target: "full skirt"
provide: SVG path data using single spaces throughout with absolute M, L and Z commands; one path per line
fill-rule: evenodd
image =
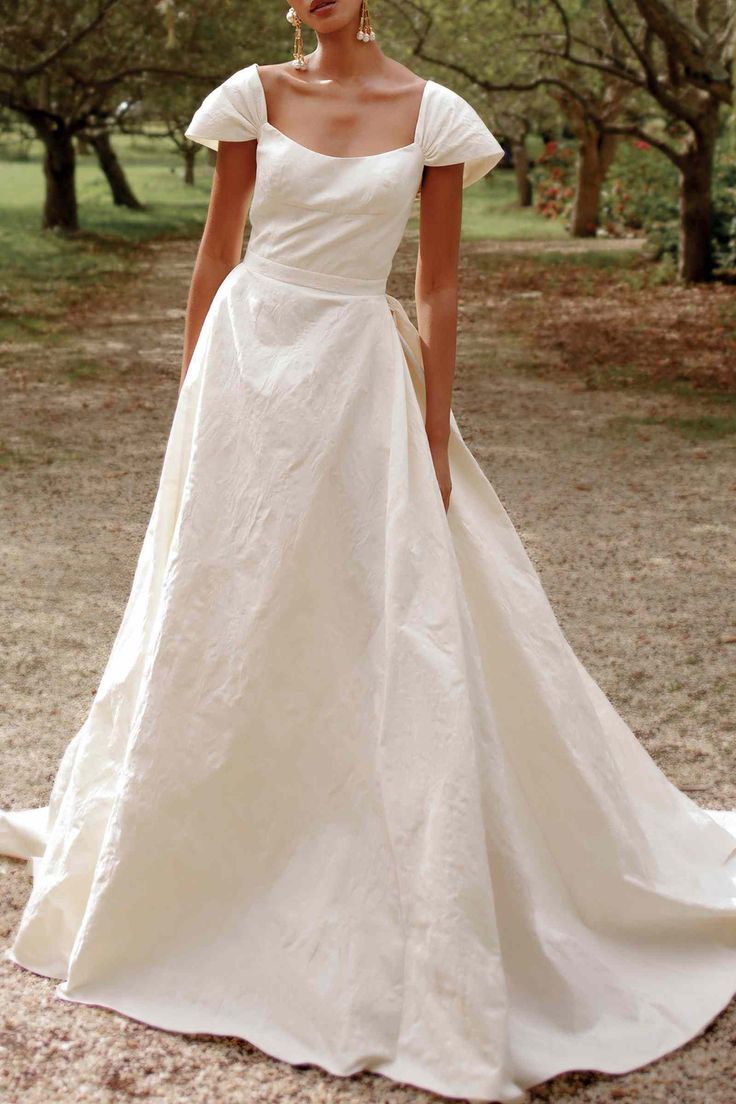
M 287 1063 L 313 1063 L 341 1076 L 367 1069 L 444 1095 L 512 1102 L 535 1084 L 569 1068 L 623 1073 L 692 1039 L 726 1006 L 736 987 L 736 814 L 706 812 L 669 782 L 571 650 L 505 509 L 452 424 L 453 502 L 445 515 L 424 430 L 421 349 L 416 331 L 396 299 L 339 287 L 308 287 L 240 265 L 224 280 L 210 309 L 177 404 L 156 497 L 124 614 L 89 715 L 63 756 L 47 807 L 0 816 L 0 851 L 30 860 L 34 884 L 8 957 L 20 966 L 58 980 L 62 999 L 107 1007 L 163 1029 L 239 1036 Z

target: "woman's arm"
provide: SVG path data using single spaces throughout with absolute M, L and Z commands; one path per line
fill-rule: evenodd
M 425 425 L 436 474 L 446 511 L 449 505 L 451 482 L 448 454 L 451 404 L 456 352 L 457 319 L 458 269 L 462 206 L 463 163 L 447 166 L 425 167 L 421 192 L 419 249 L 415 288 L 418 324 L 426 381 L 426 408 Z
M 179 389 L 183 384 L 200 331 L 217 289 L 227 275 L 240 262 L 246 219 L 255 184 L 256 166 L 256 140 L 240 142 L 220 141 L 214 174 L 207 218 L 194 267 L 186 311 L 183 358 Z

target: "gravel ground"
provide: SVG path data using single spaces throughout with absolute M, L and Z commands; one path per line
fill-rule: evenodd
M 571 645 L 669 777 L 704 806 L 736 807 L 734 718 L 736 639 L 734 608 L 734 436 L 691 440 L 666 424 L 647 425 L 647 411 L 693 414 L 698 398 L 587 388 L 573 372 L 558 378 L 519 369 L 514 335 L 497 331 L 494 308 L 467 252 L 463 262 L 465 288 L 455 409 L 463 432 L 521 533 Z M 45 804 L 63 748 L 84 719 L 118 625 L 153 500 L 176 395 L 184 300 L 195 248 L 189 242 L 146 247 L 138 280 L 115 296 L 103 290 L 54 340 L 17 345 L 4 351 L 5 399 L 0 416 L 3 538 L 0 641 L 7 663 L 0 802 L 4 807 Z M 198 1104 L 281 1101 L 415 1104 L 440 1098 L 367 1074 L 345 1079 L 275 1061 L 241 1040 L 169 1034 L 105 1010 L 62 1002 L 53 995 L 54 983 L 0 960 L 0 1102 L 46 1104 L 70 1099 L 99 1102 L 142 1100 Z M 583 1071 L 558 1077 L 532 1093 L 532 1100 L 559 1104 L 608 1104 L 613 1101 L 679 1104 L 734 1104 L 736 1002 L 697 1039 L 656 1063 L 618 1078 Z M 2 933 L 9 941 L 28 893 L 31 879 L 24 863 L 2 860 Z M 415 245 L 409 239 L 399 254 L 390 289 L 409 305 Z

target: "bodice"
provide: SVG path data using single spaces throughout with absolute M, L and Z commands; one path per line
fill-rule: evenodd
M 413 142 L 403 147 L 363 156 L 331 156 L 306 147 L 269 124 L 265 92 L 255 63 L 239 71 L 208 95 L 196 112 L 186 133 L 188 137 L 217 150 L 219 141 L 257 140 L 256 182 L 250 209 L 251 233 L 247 251 L 267 260 L 326 275 L 385 282 L 405 228 L 421 181 L 424 165 L 465 163 L 463 184 L 467 186 L 489 171 L 503 156 L 503 149 L 468 102 L 444 85 L 427 80 L 422 94 Z
M 363 279 L 386 279 L 409 218 L 422 174 L 423 162 L 420 148 L 415 144 L 386 153 L 355 158 L 329 157 L 302 146 L 269 125 L 263 129 L 258 143 L 256 184 L 250 210 L 251 232 L 248 249 L 265 258 L 313 271 Z

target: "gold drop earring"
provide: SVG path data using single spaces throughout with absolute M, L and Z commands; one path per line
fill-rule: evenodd
M 293 58 L 292 65 L 298 69 L 305 69 L 307 64 L 304 54 L 301 21 L 297 13 L 293 7 L 289 7 L 286 16 L 287 21 L 294 27 L 295 31 L 293 50 Z
M 356 37 L 359 41 L 366 42 L 371 42 L 376 40 L 376 35 L 372 27 L 367 0 L 362 0 L 360 19 L 360 25 Z

